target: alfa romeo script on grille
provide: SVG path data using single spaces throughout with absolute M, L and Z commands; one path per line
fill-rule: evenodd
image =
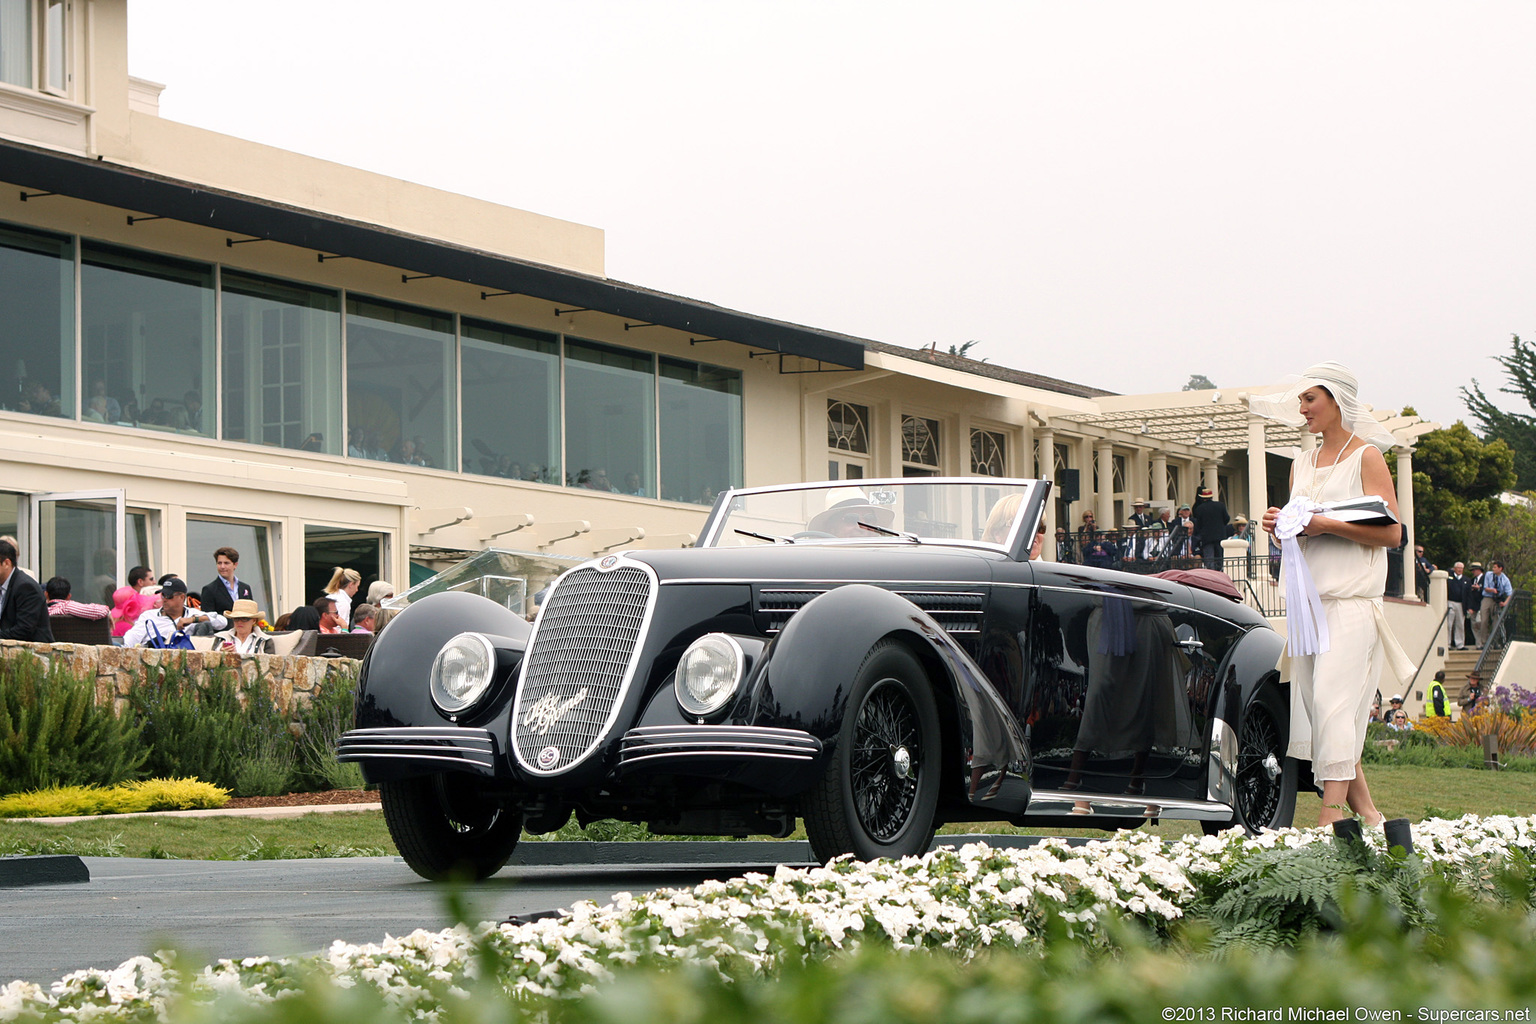
M 561 702 L 554 693 L 547 694 L 531 706 L 523 716 L 522 725 L 538 735 L 545 735 L 568 712 L 586 699 L 589 693 L 588 689 L 584 687 L 574 695 Z

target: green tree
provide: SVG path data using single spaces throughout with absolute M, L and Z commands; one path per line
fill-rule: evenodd
M 1470 531 L 1471 544 L 1469 549 L 1472 556 L 1485 564 L 1491 558 L 1501 559 L 1514 587 L 1525 590 L 1536 590 L 1536 509 L 1530 504 L 1511 503 L 1498 505 L 1490 517 L 1474 522 Z M 1536 503 L 1536 492 L 1527 492 L 1526 498 Z
M 1499 494 L 1515 484 L 1514 454 L 1503 440 L 1483 441 L 1459 420 L 1453 426 L 1427 433 L 1417 440 L 1413 457 L 1415 533 L 1417 542 L 1425 546 L 1427 557 L 1441 568 L 1448 568 L 1456 560 L 1467 561 L 1473 552 L 1473 527 L 1486 522 L 1500 511 Z M 1396 455 L 1388 454 L 1389 463 L 1396 474 Z
M 949 354 L 961 357 L 968 357 L 969 350 L 980 344 L 980 340 L 972 339 L 958 346 L 953 344 L 949 345 Z
M 1202 374 L 1197 373 L 1191 375 L 1189 381 L 1180 389 L 1184 391 L 1199 390 L 1211 390 L 1217 387 L 1208 377 Z
M 1518 486 L 1523 490 L 1536 490 L 1536 415 L 1499 409 L 1485 394 L 1475 378 L 1470 388 L 1461 388 L 1462 396 L 1471 414 L 1487 437 L 1503 440 L 1513 452 Z M 1536 348 L 1513 334 L 1510 355 L 1494 357 L 1506 371 L 1508 382 L 1498 392 L 1521 398 L 1532 411 L 1536 413 Z

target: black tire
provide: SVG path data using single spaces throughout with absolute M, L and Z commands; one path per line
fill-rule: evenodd
M 1227 822 L 1202 822 L 1204 831 L 1209 835 L 1242 823 L 1254 831 L 1287 827 L 1293 824 L 1297 791 L 1298 764 L 1286 755 L 1289 730 L 1289 712 L 1279 692 L 1273 686 L 1264 686 L 1249 703 L 1239 723 L 1237 764 L 1235 774 L 1236 816 Z
M 380 783 L 380 796 L 388 830 L 403 859 L 418 874 L 429 880 L 453 879 L 479 881 L 496 873 L 509 860 L 522 830 L 522 813 L 484 798 L 473 776 L 451 773 Z
M 940 725 L 935 701 L 925 672 L 909 650 L 895 641 L 883 641 L 870 651 L 856 675 L 836 744 L 819 782 L 804 798 L 803 816 L 813 855 L 821 862 L 848 853 L 862 860 L 926 853 L 933 836 L 940 781 Z

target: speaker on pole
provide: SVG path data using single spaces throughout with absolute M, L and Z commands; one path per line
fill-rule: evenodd
M 1079 480 L 1079 469 L 1063 469 L 1058 472 L 1059 480 L 1059 498 L 1069 504 L 1076 502 L 1080 499 Z

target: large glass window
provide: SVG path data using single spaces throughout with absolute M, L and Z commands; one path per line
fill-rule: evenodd
M 1002 432 L 973 428 L 971 432 L 971 473 L 979 475 L 1000 477 L 1006 475 L 1006 435 Z
M 37 414 L 71 417 L 75 416 L 74 359 L 74 276 L 73 243 L 67 238 L 0 226 L 0 407 Z
M 347 298 L 347 346 L 348 451 L 355 456 L 447 469 L 459 469 L 455 447 L 457 427 L 453 390 L 454 342 L 451 319 L 444 314 L 367 299 Z
M 566 484 L 578 487 L 655 497 L 655 395 L 656 383 L 653 356 L 588 342 L 566 341 Z
M 225 439 L 334 454 L 341 454 L 341 328 L 339 296 L 333 292 L 227 271 L 222 275 L 223 305 L 223 418 Z
M 659 386 L 660 410 L 661 496 L 666 499 L 712 505 L 717 492 L 742 483 L 742 376 L 740 372 L 662 357 L 660 361 Z
M 552 483 L 561 482 L 559 455 L 560 375 L 558 339 L 553 335 L 463 319 L 461 323 L 461 361 L 463 417 L 463 470 L 484 475 Z
M 221 547 L 233 547 L 239 555 L 235 576 L 238 580 L 249 584 L 252 589 L 252 597 L 269 622 L 275 621 L 282 611 L 272 608 L 272 598 L 275 592 L 268 538 L 268 526 L 263 523 L 194 518 L 189 516 L 186 521 L 186 574 L 184 578 L 194 594 L 218 578 L 214 552 Z
M 209 266 L 88 243 L 84 244 L 81 294 L 87 410 L 98 407 L 97 398 L 106 398 L 106 419 L 153 429 L 213 436 L 214 413 L 203 401 L 214 393 L 214 298 L 212 270 Z
M 31 10 L 33 0 L 0 0 L 0 82 L 27 88 L 33 87 L 32 33 Z
M 910 415 L 902 415 L 903 476 L 908 477 L 937 475 L 940 462 L 939 447 L 940 423 L 936 420 Z

